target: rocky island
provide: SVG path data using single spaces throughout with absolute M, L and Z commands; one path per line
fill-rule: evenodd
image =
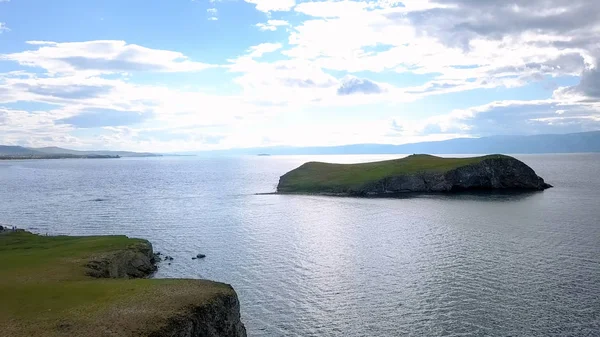
M 402 159 L 356 164 L 334 164 L 318 162 L 306 163 L 282 176 L 277 187 L 277 193 L 286 194 L 316 194 L 342 196 L 375 197 L 395 196 L 404 193 L 444 193 L 461 191 L 484 190 L 543 190 L 551 187 L 526 164 L 512 157 L 504 155 L 494 155 L 466 158 L 445 158 L 428 155 L 412 155 Z
M 57 236 L 40 236 L 20 230 L 1 230 L 0 235 L 0 322 L 1 336 L 118 336 L 131 336 L 216 337 L 220 336 L 245 337 L 246 331 L 240 319 L 240 310 L 238 298 L 232 287 L 228 285 L 204 280 L 147 279 L 156 269 L 156 257 L 149 241 L 119 236 L 79 237 Z

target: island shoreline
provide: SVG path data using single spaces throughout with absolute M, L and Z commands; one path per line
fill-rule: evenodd
M 506 189 L 501 190 L 487 189 L 487 190 L 484 189 L 480 190 L 470 190 L 447 192 L 412 192 L 412 191 L 383 194 L 363 195 L 358 194 L 342 193 L 314 192 L 272 192 L 254 193 L 254 195 L 259 196 L 315 196 L 339 198 L 351 198 L 374 199 L 406 199 L 431 196 L 434 197 L 471 196 L 498 196 L 521 195 L 532 195 L 544 192 L 541 190 Z M 553 188 L 553 186 L 548 188 Z

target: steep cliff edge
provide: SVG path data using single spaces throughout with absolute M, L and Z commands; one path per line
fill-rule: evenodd
M 85 271 L 87 275 L 98 278 L 141 278 L 148 277 L 157 270 L 156 263 L 157 257 L 154 255 L 153 248 L 150 242 L 143 240 L 122 249 L 97 255 L 91 256 L 86 266 L 89 270 Z
M 170 279 L 152 279 L 144 278 L 155 272 L 153 246 L 146 240 L 132 239 L 122 236 L 76 237 L 60 236 L 52 237 L 35 235 L 27 232 L 11 232 L 0 235 L 0 309 L 0 324 L 3 336 L 154 336 L 211 337 L 221 336 L 246 337 L 245 329 L 240 319 L 239 301 L 234 290 L 230 285 L 204 280 Z
M 332 164 L 313 162 L 305 164 L 281 176 L 277 189 L 278 193 L 323 194 L 349 196 L 390 196 L 403 193 L 431 193 L 476 190 L 543 190 L 551 187 L 528 166 L 522 162 L 510 156 L 497 155 L 469 158 L 444 158 L 427 155 L 413 155 L 402 159 L 362 164 Z
M 238 299 L 233 288 L 229 287 L 229 291 L 225 290 L 222 294 L 216 296 L 210 301 L 203 305 L 192 305 L 188 306 L 178 314 L 168 319 L 165 325 L 149 335 L 151 337 L 211 337 L 232 336 L 239 337 L 246 336 L 246 330 L 240 319 L 240 307 Z

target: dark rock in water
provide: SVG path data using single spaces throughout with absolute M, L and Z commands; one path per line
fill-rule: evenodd
M 196 257 L 192 257 L 192 260 L 196 260 L 197 258 Z
M 202 254 L 197 254 L 197 256 L 196 256 L 198 259 L 202 259 L 206 257 L 206 255 Z
M 98 202 L 106 201 L 108 199 L 99 198 L 95 198 L 97 199 L 94 199 L 91 201 Z

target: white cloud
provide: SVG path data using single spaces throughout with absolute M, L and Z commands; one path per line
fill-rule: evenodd
M 363 94 L 367 95 L 372 94 L 379 94 L 384 92 L 386 90 L 382 86 L 374 82 L 367 79 L 363 79 L 352 76 L 348 76 L 342 80 L 341 86 L 337 89 L 337 94 L 342 96 L 358 94 Z
M 280 27 L 284 26 L 288 26 L 290 25 L 288 21 L 282 20 L 268 20 L 267 23 L 259 23 L 255 25 L 262 31 L 275 31 Z
M 66 115 L 60 110 L 46 111 L 27 111 L 4 108 L 0 107 L 0 144 L 18 145 L 27 146 L 54 146 L 54 144 L 70 144 L 76 146 L 80 146 L 76 138 L 69 134 L 74 128 L 68 125 L 58 125 L 53 122 L 58 117 Z
M 304 2 L 297 5 L 294 9 L 294 11 L 311 16 L 322 18 L 356 17 L 364 14 L 364 10 L 371 7 L 369 3 L 361 1 L 317 1 L 315 2 Z
M 296 4 L 295 0 L 243 0 L 246 2 L 255 5 L 257 10 L 262 12 L 283 11 L 288 11 L 293 8 Z
M 487 104 L 464 109 L 455 110 L 448 114 L 431 117 L 420 122 L 420 131 L 424 130 L 428 126 L 435 126 L 444 132 L 467 132 L 476 136 L 487 136 L 501 134 L 531 134 L 580 132 L 591 131 L 600 129 L 600 102 L 568 102 L 552 99 L 544 100 L 531 100 L 495 101 Z
M 281 49 L 282 45 L 278 43 L 264 43 L 248 49 L 247 54 L 230 60 L 229 71 L 243 74 L 233 80 L 241 86 L 246 97 L 251 97 L 264 102 L 269 105 L 285 105 L 288 110 L 311 101 L 322 99 L 323 95 L 335 96 L 335 87 L 338 82 L 336 78 L 326 73 L 320 68 L 305 60 L 282 60 L 271 62 L 257 60 L 267 53 L 272 53 Z
M 289 41 L 295 47 L 286 54 L 297 57 L 302 56 L 315 58 L 325 66 L 354 71 L 368 70 L 383 71 L 382 63 L 388 68 L 401 67 L 414 71 L 427 72 L 446 72 L 457 66 L 488 67 L 487 72 L 504 67 L 525 65 L 531 62 L 536 62 L 543 65 L 545 61 L 570 53 L 587 54 L 579 48 L 558 48 L 549 44 L 547 40 L 563 41 L 566 37 L 540 34 L 535 36 L 539 39 L 533 40 L 531 34 L 521 33 L 506 36 L 500 39 L 489 39 L 485 37 L 475 37 L 469 40 L 469 49 L 465 50 L 461 45 L 448 45 L 436 35 L 425 34 L 403 14 L 399 17 L 393 16 L 395 8 L 370 10 L 367 3 L 353 2 L 312 2 L 299 5 L 296 9 L 308 13 L 319 13 L 325 16 L 339 16 L 332 19 L 318 19 L 306 21 L 296 28 L 296 32 L 291 34 Z M 386 51 L 367 53 L 364 48 L 386 45 L 390 47 Z
M 21 65 L 31 67 L 40 67 L 52 74 L 60 73 L 65 74 L 87 74 L 101 73 L 105 74 L 141 71 L 172 72 L 182 72 L 199 71 L 212 67 L 208 64 L 191 61 L 181 53 L 172 51 L 152 49 L 133 44 L 128 44 L 124 41 L 107 40 L 103 41 L 96 41 L 61 43 L 45 41 L 27 41 L 31 45 L 35 46 L 39 49 L 16 53 L 0 55 L 0 60 L 16 61 Z
M 6 24 L 4 22 L 0 22 L 0 34 L 4 32 L 7 32 L 11 30 L 6 26 Z
M 0 144 L 16 144 L 30 146 L 67 146 L 79 148 L 106 148 L 154 151 L 194 150 L 207 147 L 222 148 L 226 137 L 242 123 L 249 128 L 275 112 L 276 107 L 261 105 L 245 97 L 212 95 L 193 90 L 178 90 L 164 86 L 134 84 L 122 79 L 109 79 L 96 76 L 66 75 L 43 77 L 25 73 L 17 72 L 8 74 L 0 74 L 0 105 L 27 102 L 43 103 L 54 107 L 36 111 L 0 109 Z M 89 137 L 73 137 L 71 131 L 93 126 L 105 126 L 102 133 Z M 137 116 L 133 125 L 122 124 L 132 115 Z M 78 124 L 81 119 L 85 124 Z
M 578 76 L 598 59 L 593 46 L 600 42 L 600 19 L 600 6 L 586 6 L 589 2 L 577 0 L 569 7 L 564 0 L 519 2 L 517 7 L 500 2 L 459 0 L 415 1 L 317 1 L 300 3 L 293 10 L 314 17 L 292 28 L 288 42 L 291 48 L 281 52 L 294 59 L 311 61 L 317 66 L 325 69 L 348 72 L 360 72 L 367 71 L 385 73 L 391 78 L 394 71 L 398 73 L 431 74 L 435 79 L 416 88 L 405 88 L 405 92 L 416 94 L 421 90 L 421 98 L 427 94 L 454 92 L 483 88 L 504 87 L 511 88 L 521 86 L 550 77 Z M 513 22 L 512 26 L 503 22 Z M 401 2 L 404 6 L 395 6 Z
M 249 50 L 249 52 L 248 57 L 253 58 L 257 58 L 261 57 L 265 54 L 274 52 L 282 48 L 282 45 L 279 43 L 263 43 L 261 44 L 256 46 L 252 46 Z
M 208 16 L 208 20 L 213 21 L 217 21 L 218 19 L 218 9 L 216 8 L 210 8 L 208 9 L 207 10 Z

